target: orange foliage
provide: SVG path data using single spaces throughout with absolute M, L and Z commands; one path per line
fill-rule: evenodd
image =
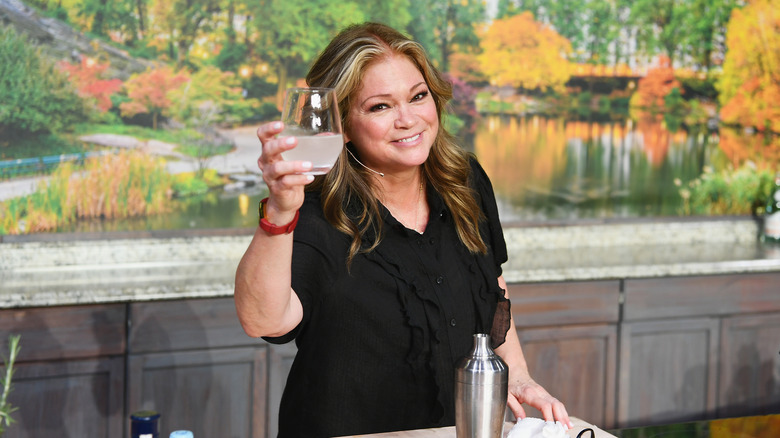
M 568 40 L 549 27 L 535 21 L 531 12 L 524 12 L 506 19 L 495 20 L 482 38 L 481 44 L 483 52 L 478 58 L 483 72 L 493 84 L 501 86 L 507 85 L 529 89 L 561 89 L 570 77 L 572 68 L 567 59 L 567 55 L 571 52 L 571 45 Z
M 631 105 L 637 107 L 654 111 L 660 111 L 664 109 L 664 98 L 671 92 L 673 88 L 678 88 L 682 94 L 683 91 L 680 82 L 675 79 L 675 74 L 668 57 L 663 56 L 659 58 L 660 67 L 650 69 L 645 77 L 639 80 L 637 90 L 632 100 Z
M 720 141 L 720 148 L 735 168 L 740 166 L 747 161 L 752 161 L 760 166 L 764 165 L 770 168 L 780 168 L 780 137 L 773 135 L 767 136 L 762 133 L 758 133 L 754 135 L 746 135 L 734 129 L 724 128 L 719 129 Z
M 760 131 L 767 129 L 773 132 L 780 133 L 780 86 L 776 83 L 765 83 L 759 78 L 752 78 L 738 88 L 736 93 L 722 108 L 720 114 L 724 122 L 744 126 L 754 127 Z
M 150 113 L 153 117 L 154 130 L 157 128 L 157 119 L 159 115 L 163 115 L 173 104 L 168 94 L 190 80 L 187 74 L 175 73 L 171 67 L 165 66 L 139 74 L 133 75 L 125 84 L 130 102 L 121 103 L 120 109 L 123 116 L 131 117 L 137 114 Z
M 94 99 L 97 107 L 100 111 L 105 112 L 111 108 L 112 104 L 110 96 L 121 89 L 122 83 L 120 79 L 101 79 L 110 65 L 109 63 L 100 63 L 88 57 L 82 57 L 80 64 L 73 64 L 63 61 L 58 64 L 59 68 L 67 73 L 70 80 L 74 82 L 78 91 L 81 96 Z
M 721 119 L 727 123 L 753 127 L 760 131 L 767 130 L 780 133 L 780 55 L 780 11 L 777 0 L 755 0 L 750 2 L 743 8 L 734 9 L 728 25 L 726 42 L 729 49 L 725 58 L 722 76 L 718 84 L 720 101 L 723 106 L 721 110 Z
M 450 65 L 449 74 L 456 78 L 468 83 L 481 82 L 487 80 L 481 72 L 478 59 L 475 55 L 457 52 L 452 54 L 449 61 Z

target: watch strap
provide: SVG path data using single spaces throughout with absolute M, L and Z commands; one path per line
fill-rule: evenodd
M 267 220 L 265 212 L 265 206 L 268 200 L 268 196 L 260 201 L 258 210 L 259 214 L 259 227 L 269 234 L 273 235 L 290 234 L 295 228 L 299 218 L 299 209 L 296 213 L 292 221 L 286 225 L 280 226 L 273 224 Z

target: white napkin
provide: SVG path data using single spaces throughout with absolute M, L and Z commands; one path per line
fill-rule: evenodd
M 512 428 L 506 438 L 566 438 L 566 428 L 559 422 L 545 421 L 539 418 L 527 417 L 518 421 Z

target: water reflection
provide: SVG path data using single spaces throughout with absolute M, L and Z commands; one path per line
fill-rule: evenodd
M 669 132 L 661 121 L 645 118 L 639 120 L 581 121 L 539 116 L 485 116 L 480 119 L 473 137 L 465 139 L 467 148 L 475 152 L 490 176 L 497 194 L 502 221 L 533 221 L 645 217 L 650 216 L 677 216 L 681 214 L 682 201 L 675 180 L 685 183 L 701 175 L 705 165 L 718 170 L 730 164 L 737 166 L 747 159 L 758 157 L 779 162 L 780 149 L 768 147 L 760 136 L 749 136 L 722 128 L 719 135 L 706 130 Z M 268 193 L 264 186 L 257 186 L 244 192 L 224 193 L 213 192 L 201 197 L 174 201 L 172 213 L 145 218 L 121 220 L 80 222 L 58 231 L 86 232 L 256 227 L 256 205 Z
M 706 132 L 687 133 L 681 130 L 675 133 L 669 132 L 662 123 L 645 120 L 636 123 L 631 120 L 599 122 L 577 121 L 539 116 L 518 117 L 510 116 L 486 116 L 479 123 L 474 139 L 474 150 L 491 178 L 501 205 L 502 221 L 537 221 L 550 219 L 611 218 L 679 215 L 682 201 L 673 180 L 678 179 L 684 183 L 698 177 L 706 164 L 721 168 L 729 160 L 719 149 L 717 136 Z
M 123 231 L 177 230 L 190 229 L 229 228 L 252 228 L 257 226 L 257 207 L 259 200 L 267 195 L 267 189 L 263 186 L 256 186 L 240 192 L 231 192 L 213 191 L 201 196 L 173 200 L 170 213 L 139 218 L 133 218 L 118 220 L 103 220 L 81 221 L 59 229 L 60 232 L 90 232 Z

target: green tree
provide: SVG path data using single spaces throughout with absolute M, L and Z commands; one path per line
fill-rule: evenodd
M 367 21 L 379 22 L 400 30 L 405 30 L 412 20 L 412 15 L 410 11 L 410 6 L 411 0 L 382 0 L 384 1 L 363 2 L 360 7 Z
M 337 0 L 247 0 L 247 10 L 255 17 L 265 17 L 253 19 L 252 23 L 257 31 L 257 37 L 252 43 L 257 54 L 275 68 L 277 78 L 277 105 L 281 106 L 285 90 L 288 86 L 291 72 L 302 71 L 319 53 L 339 30 L 348 25 L 364 21 L 364 15 L 356 3 Z
M 24 37 L 17 34 L 11 26 L 0 28 L 0 135 L 4 140 L 12 136 L 62 131 L 73 124 L 85 120 L 89 114 L 84 102 L 79 96 L 65 73 L 60 71 L 52 60 L 45 57 Z
M 725 47 L 726 29 L 731 12 L 738 4 L 738 0 L 693 0 L 688 19 L 688 28 L 686 46 L 690 48 L 690 56 L 695 60 L 696 64 L 708 72 L 713 65 L 714 57 L 722 58 L 725 54 Z
M 615 7 L 615 3 L 609 0 L 590 0 L 588 3 L 587 16 L 588 26 L 582 42 L 588 57 L 588 61 L 599 64 L 608 64 L 612 61 L 617 64 L 615 59 L 610 60 L 611 51 L 611 47 L 615 47 L 615 50 L 619 50 L 615 41 L 619 37 L 620 27 L 617 20 L 617 12 Z
M 57 2 L 57 8 L 65 11 L 69 21 L 75 26 L 94 35 L 105 38 L 109 36 L 121 38 L 122 42 L 131 44 L 138 38 L 139 19 L 136 13 L 136 0 L 65 0 Z
M 413 2 L 412 13 L 416 18 L 408 27 L 410 34 L 425 47 L 431 57 L 442 71 L 449 71 L 450 56 L 457 51 L 467 53 L 477 50 L 480 42 L 477 33 L 477 28 L 486 21 L 484 2 L 479 0 L 421 0 Z
M 694 0 L 635 0 L 632 4 L 631 11 L 632 21 L 637 30 L 637 43 L 646 53 L 651 55 L 662 53 L 667 55 L 672 65 L 682 56 L 690 25 L 689 20 Z
M 200 37 L 214 29 L 221 6 L 220 0 L 176 0 L 170 1 L 156 0 L 151 9 L 151 13 L 155 18 L 153 31 L 159 39 L 168 40 L 168 55 L 170 59 L 175 60 L 179 69 L 187 63 L 187 56 L 195 41 Z

